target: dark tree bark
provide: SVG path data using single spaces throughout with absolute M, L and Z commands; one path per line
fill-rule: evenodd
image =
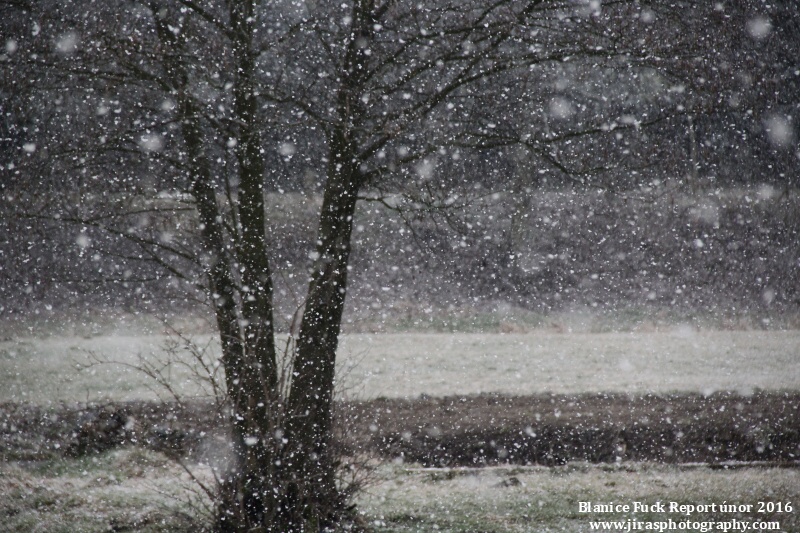
M 185 144 L 191 177 L 189 189 L 198 211 L 203 252 L 209 258 L 207 264 L 208 286 L 220 335 L 226 387 L 233 408 L 230 419 L 235 462 L 222 483 L 216 529 L 223 531 L 247 530 L 275 520 L 280 494 L 272 489 L 282 483 L 275 476 L 276 459 L 275 434 L 280 404 L 274 329 L 273 283 L 267 251 L 264 196 L 264 163 L 262 153 L 258 101 L 254 91 L 255 61 L 252 39 L 255 3 L 246 0 L 231 2 L 229 11 L 234 62 L 237 75 L 234 89 L 233 110 L 237 142 L 235 148 L 239 186 L 239 200 L 235 208 L 237 224 L 226 232 L 210 165 L 203 136 L 203 113 L 189 93 L 189 75 L 186 64 L 177 58 L 189 52 L 182 32 L 172 30 L 173 19 L 164 13 L 155 19 L 158 37 L 164 49 L 164 63 L 172 89 L 178 96 L 178 119 Z M 239 280 L 233 276 L 238 270 Z

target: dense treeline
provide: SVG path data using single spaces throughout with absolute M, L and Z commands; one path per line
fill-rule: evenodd
M 502 74 L 506 95 L 491 102 L 503 110 L 504 121 L 494 125 L 492 141 L 500 146 L 519 133 L 573 131 L 594 124 L 609 129 L 615 120 L 648 120 L 642 116 L 651 112 L 652 125 L 577 136 L 544 155 L 524 145 L 461 149 L 418 169 L 492 189 L 519 191 L 596 186 L 613 191 L 669 182 L 684 191 L 722 187 L 770 184 L 779 191 L 796 186 L 797 145 L 793 127 L 800 77 L 792 59 L 798 55 L 798 7 L 791 2 L 736 2 L 729 5 L 638 7 L 627 39 L 638 38 L 645 51 L 656 38 L 691 43 L 675 63 L 664 69 L 633 69 L 626 55 L 615 69 L 592 69 L 592 62 L 541 65 L 534 80 L 521 78 L 517 72 Z M 167 196 L 180 190 L 161 161 L 141 157 L 136 148 L 149 139 L 156 143 L 175 140 L 167 108 L 175 103 L 156 94 L 145 97 L 146 78 L 135 84 L 120 84 L 113 72 L 99 72 L 127 49 L 118 43 L 146 39 L 133 29 L 150 8 L 134 3 L 120 2 L 82 8 L 80 3 L 6 2 L 4 67 L 0 153 L 5 211 L 24 198 L 44 197 L 55 189 L 56 200 L 68 206 L 92 203 L 92 196 L 147 188 Z M 176 282 L 149 262 L 129 261 L 98 253 L 109 236 L 102 233 L 79 239 L 75 232 L 94 230 L 4 216 L 2 288 L 6 311 L 25 312 L 44 305 L 60 307 L 69 302 L 96 306 L 110 301 L 135 308 L 161 294 L 174 303 L 185 300 L 185 284 L 171 291 Z M 317 194 L 323 182 L 323 147 L 312 131 L 300 127 L 282 131 L 270 127 L 263 130 L 266 162 L 265 186 L 268 190 Z M 140 111 L 144 109 L 165 127 L 153 137 L 135 137 L 146 129 Z M 307 216 L 292 223 L 307 236 L 298 243 L 307 246 L 315 229 Z M 212 38 L 203 44 L 209 57 L 219 57 L 219 71 L 225 70 L 225 59 Z M 224 164 L 228 139 L 215 135 L 216 161 Z M 222 99 L 225 81 L 202 89 Z M 304 262 L 304 250 L 293 252 L 293 265 Z M 93 242 L 95 253 L 84 252 L 80 243 Z M 645 60 L 655 61 L 656 53 L 645 54 Z M 436 276 L 446 276 L 453 271 L 445 269 Z

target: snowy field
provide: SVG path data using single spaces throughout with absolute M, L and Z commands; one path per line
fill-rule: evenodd
M 360 334 L 344 336 L 339 351 L 340 395 L 350 399 L 432 396 L 494 392 L 511 394 L 600 392 L 711 392 L 725 389 L 745 394 L 754 390 L 797 390 L 800 386 L 800 331 L 702 331 L 678 328 L 668 332 L 579 334 L 540 332 L 521 334 Z M 0 401 L 31 402 L 35 403 L 147 399 L 158 397 L 152 380 L 128 365 L 138 366 L 140 357 L 151 362 L 164 360 L 168 337 L 161 335 L 123 336 L 22 338 L 0 341 Z M 191 396 L 199 394 L 196 378 L 178 364 L 164 371 L 179 392 Z M 209 359 L 219 350 L 213 336 L 194 336 L 194 343 L 207 349 Z M 93 357 L 122 363 L 84 367 Z
M 730 390 L 745 394 L 757 390 L 798 390 L 800 386 L 800 331 L 720 331 L 677 328 L 664 332 L 479 334 L 361 334 L 344 336 L 339 354 L 342 396 L 350 398 L 411 397 L 498 392 L 514 394 L 595 392 L 703 392 Z M 578 513 L 578 501 L 619 502 L 796 502 L 800 500 L 800 469 L 775 466 L 725 469 L 626 461 L 616 464 L 569 463 L 563 466 L 514 466 L 430 469 L 411 462 L 379 464 L 357 503 L 363 519 L 375 532 L 519 533 L 533 531 L 590 531 L 590 521 L 607 518 L 602 515 Z M 198 531 L 208 519 L 207 501 L 185 471 L 158 451 L 127 446 L 83 457 L 0 462 L 0 513 L 3 531 Z M 152 381 L 130 366 L 167 359 L 167 335 L 104 335 L 92 337 L 22 337 L 0 341 L 0 402 L 54 403 L 158 398 Z M 163 370 L 177 390 L 189 396 L 199 393 L 197 382 L 185 367 L 176 364 Z M 767 517 L 780 522 L 784 531 L 799 530 L 800 512 Z M 194 340 L 212 359 L 219 349 L 212 335 L 197 335 Z M 639 520 L 682 519 L 678 514 L 642 515 Z M 211 482 L 206 466 L 190 465 L 194 475 Z M 121 364 L 85 365 L 93 359 L 116 360 Z M 698 514 L 704 520 L 727 520 L 729 515 Z
M 571 464 L 563 467 L 507 467 L 432 471 L 411 465 L 382 465 L 375 471 L 372 483 L 357 501 L 364 520 L 376 532 L 521 533 L 525 532 L 590 531 L 590 520 L 609 519 L 602 514 L 578 514 L 578 502 L 676 501 L 681 503 L 783 501 L 800 501 L 800 471 L 793 469 L 712 470 L 705 468 L 680 469 L 663 465 L 638 463 L 618 465 Z M 184 471 L 162 455 L 134 448 L 127 448 L 92 457 L 48 461 L 40 464 L 0 462 L 0 513 L 3 517 L 3 531 L 47 532 L 86 531 L 192 532 L 200 530 L 207 516 L 206 501 Z M 795 512 L 762 516 L 736 516 L 740 519 L 778 520 L 783 531 L 798 531 L 800 514 Z M 637 514 L 639 520 L 687 519 L 680 514 Z M 696 520 L 729 520 L 731 516 L 720 512 L 692 516 Z M 208 482 L 208 472 L 198 468 L 195 473 Z

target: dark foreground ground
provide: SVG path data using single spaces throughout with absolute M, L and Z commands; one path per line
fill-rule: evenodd
M 402 400 L 384 399 L 338 405 L 339 440 L 347 454 L 363 454 L 431 466 L 477 466 L 503 464 L 558 465 L 573 461 L 608 463 L 623 461 L 653 461 L 667 463 L 702 463 L 729 468 L 740 462 L 800 467 L 800 392 L 759 392 L 745 396 L 720 391 L 709 396 L 691 394 L 631 396 L 619 394 L 547 395 L 516 397 L 489 395 Z M 0 404 L 0 461 L 32 461 L 89 455 L 130 444 L 202 461 L 213 460 L 225 446 L 224 417 L 218 414 L 211 403 L 199 401 L 185 404 L 145 402 L 75 405 L 37 406 L 25 404 Z

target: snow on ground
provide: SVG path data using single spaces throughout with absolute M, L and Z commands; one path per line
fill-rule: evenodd
M 586 333 L 579 334 L 543 332 L 519 334 L 360 334 L 343 336 L 339 351 L 340 393 L 344 398 L 413 397 L 497 392 L 510 394 L 599 392 L 608 391 L 632 393 L 686 391 L 708 393 L 722 389 L 745 393 L 758 389 L 777 390 L 800 388 L 800 331 L 700 331 L 680 328 L 666 332 Z M 127 365 L 102 365 L 78 369 L 95 356 L 136 366 L 140 355 L 151 360 L 165 358 L 164 347 L 169 338 L 163 335 L 25 338 L 0 341 L 0 401 L 54 402 L 148 399 L 156 398 L 153 381 Z M 191 395 L 199 393 L 195 378 L 180 366 L 164 370 L 180 393 Z M 219 350 L 212 336 L 200 335 L 193 339 L 201 346 L 209 345 L 210 355 Z

